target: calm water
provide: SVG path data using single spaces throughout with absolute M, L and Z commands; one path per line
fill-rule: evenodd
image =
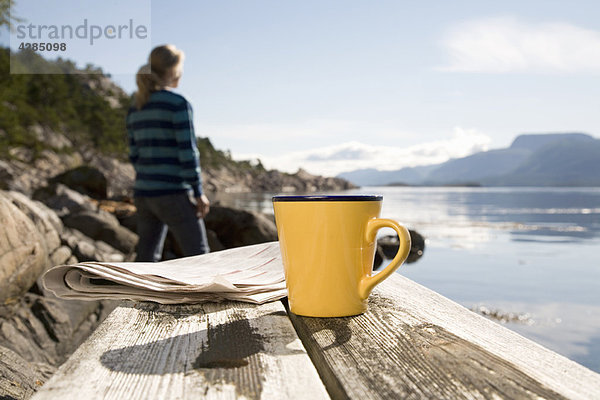
M 384 198 L 382 216 L 396 219 L 426 236 L 425 254 L 418 262 L 401 267 L 399 273 L 471 309 L 482 307 L 523 316 L 522 323 L 507 322 L 506 326 L 537 342 L 600 373 L 600 188 L 409 188 L 369 187 L 352 192 L 382 194 Z M 223 198 L 224 204 L 272 213 L 271 196 L 252 194 Z

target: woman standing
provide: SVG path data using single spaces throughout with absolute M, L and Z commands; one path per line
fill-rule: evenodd
M 184 54 L 173 45 L 164 45 L 153 48 L 147 64 L 141 67 L 136 77 L 138 89 L 135 95 L 135 106 L 130 109 L 127 118 L 130 158 L 136 172 L 134 196 L 138 214 L 137 230 L 139 237 L 136 261 L 160 261 L 168 227 L 171 231 L 185 256 L 207 253 L 209 249 L 203 219 L 209 211 L 209 201 L 202 191 L 199 157 L 193 125 L 191 105 L 184 97 L 169 90 L 177 87 L 181 77 Z

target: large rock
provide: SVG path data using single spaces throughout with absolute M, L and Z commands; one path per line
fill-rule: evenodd
M 66 359 L 88 336 L 116 305 L 115 301 L 77 301 L 60 299 L 42 290 L 43 294 L 27 293 L 20 298 L 18 302 L 10 305 L 0 306 L 0 343 L 5 347 L 13 351 L 29 363 L 38 364 L 45 364 L 56 367 L 63 363 Z
M 34 284 L 47 265 L 48 261 L 47 245 L 45 239 L 38 231 L 36 226 L 26 214 L 13 204 L 8 192 L 0 191 L 0 304 L 14 302 Z
M 63 244 L 68 248 L 79 262 L 90 261 L 101 261 L 114 262 L 131 261 L 133 254 L 129 256 L 102 241 L 96 241 L 92 239 L 75 229 L 65 228 L 62 237 Z M 67 260 L 59 264 L 72 264 L 69 257 Z
M 205 219 L 205 223 L 207 228 L 215 232 L 219 240 L 226 248 L 230 248 L 262 243 L 277 240 L 277 231 L 274 222 L 264 215 L 254 212 L 238 210 L 226 207 L 217 206 L 213 206 Z
M 107 180 L 103 173 L 96 168 L 84 165 L 65 172 L 54 177 L 49 181 L 52 183 L 61 183 L 79 192 L 90 196 L 94 198 L 107 198 Z
M 65 226 L 76 229 L 91 238 L 97 241 L 102 241 L 122 252 L 127 254 L 133 252 L 137 243 L 137 235 L 128 229 L 120 225 L 118 219 L 109 213 L 101 210 L 96 211 L 82 211 L 65 216 L 63 219 Z
M 50 256 L 51 265 L 53 266 L 66 264 L 68 260 L 72 257 L 72 251 L 70 247 L 62 245 L 53 252 Z
M 15 206 L 25 213 L 38 229 L 38 232 L 44 237 L 47 253 L 50 254 L 60 246 L 60 234 L 63 228 L 63 225 L 60 219 L 53 210 L 50 209 L 43 204 L 37 201 L 33 201 L 23 194 L 19 192 L 8 192 L 8 195 Z
M 92 149 L 87 149 L 82 152 L 82 156 L 86 164 L 98 169 L 106 178 L 108 183 L 107 192 L 107 197 L 112 198 L 125 198 L 132 197 L 133 193 L 133 186 L 135 178 L 135 172 L 132 164 L 125 160 L 116 159 L 116 158 L 100 154 Z
M 16 353 L 10 349 L 0 346 L 0 399 L 29 399 L 56 369 L 52 367 L 28 362 Z
M 95 210 L 96 208 L 91 198 L 64 185 L 59 183 L 54 183 L 38 189 L 33 193 L 33 199 L 40 201 L 60 215 L 64 215 L 71 213 L 88 210 L 89 211 Z
M 64 240 L 62 237 L 64 233 L 64 227 L 62 222 L 55 212 L 38 201 L 33 201 L 23 194 L 19 192 L 6 192 L 7 195 L 15 206 L 16 206 L 33 222 L 43 239 L 42 243 L 48 256 L 45 266 L 46 268 L 66 263 L 71 259 L 72 253 L 71 248 L 64 245 Z M 104 244 L 105 247 L 110 247 L 110 249 L 103 249 L 102 246 L 97 246 L 96 255 L 102 252 L 112 254 L 116 252 L 112 247 Z M 116 261 L 122 261 L 124 257 L 122 254 L 119 256 L 107 258 L 107 260 Z M 76 193 L 67 188 L 63 186 L 67 190 Z
M 374 267 L 377 268 L 381 265 L 384 259 L 391 260 L 396 254 L 399 248 L 399 239 L 397 234 L 392 235 L 387 235 L 382 237 L 377 240 L 377 246 L 375 258 Z M 425 238 L 415 230 L 409 229 L 409 232 L 411 240 L 411 246 L 409 254 L 405 262 L 408 263 L 413 263 L 422 257 L 425 249 Z
M 84 243 L 88 244 L 94 259 L 106 259 L 110 261 L 123 261 L 125 256 L 102 241 L 94 241 L 77 231 L 65 228 L 56 214 L 40 202 L 31 200 L 21 193 L 0 191 L 0 344 L 0 398 L 28 398 L 89 335 L 114 307 L 114 302 L 93 302 L 72 301 L 59 299 L 42 289 L 37 281 L 44 270 L 51 265 L 78 262 L 70 248 L 78 249 Z
M 77 153 L 58 153 L 47 150 L 43 150 L 33 159 L 31 149 L 20 147 L 16 147 L 10 149 L 11 159 L 0 161 L 0 189 L 7 190 L 15 190 L 30 195 L 35 189 L 47 184 L 49 178 L 69 169 L 81 164 L 81 156 Z

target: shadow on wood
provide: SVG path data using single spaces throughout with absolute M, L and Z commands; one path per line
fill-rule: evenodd
M 127 302 L 118 307 L 92 336 L 44 386 L 36 395 L 35 399 L 148 399 L 245 398 L 249 399 L 272 398 L 295 398 L 315 400 L 328 398 L 326 391 L 292 326 L 288 316 L 280 302 L 274 302 L 261 305 L 233 302 L 186 305 L 162 305 L 154 303 L 135 303 Z

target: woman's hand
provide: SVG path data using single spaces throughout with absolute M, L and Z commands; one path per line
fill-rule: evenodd
M 198 218 L 203 218 L 209 213 L 210 207 L 210 202 L 207 197 L 203 194 L 199 197 L 196 197 L 196 204 L 197 210 L 196 214 Z

